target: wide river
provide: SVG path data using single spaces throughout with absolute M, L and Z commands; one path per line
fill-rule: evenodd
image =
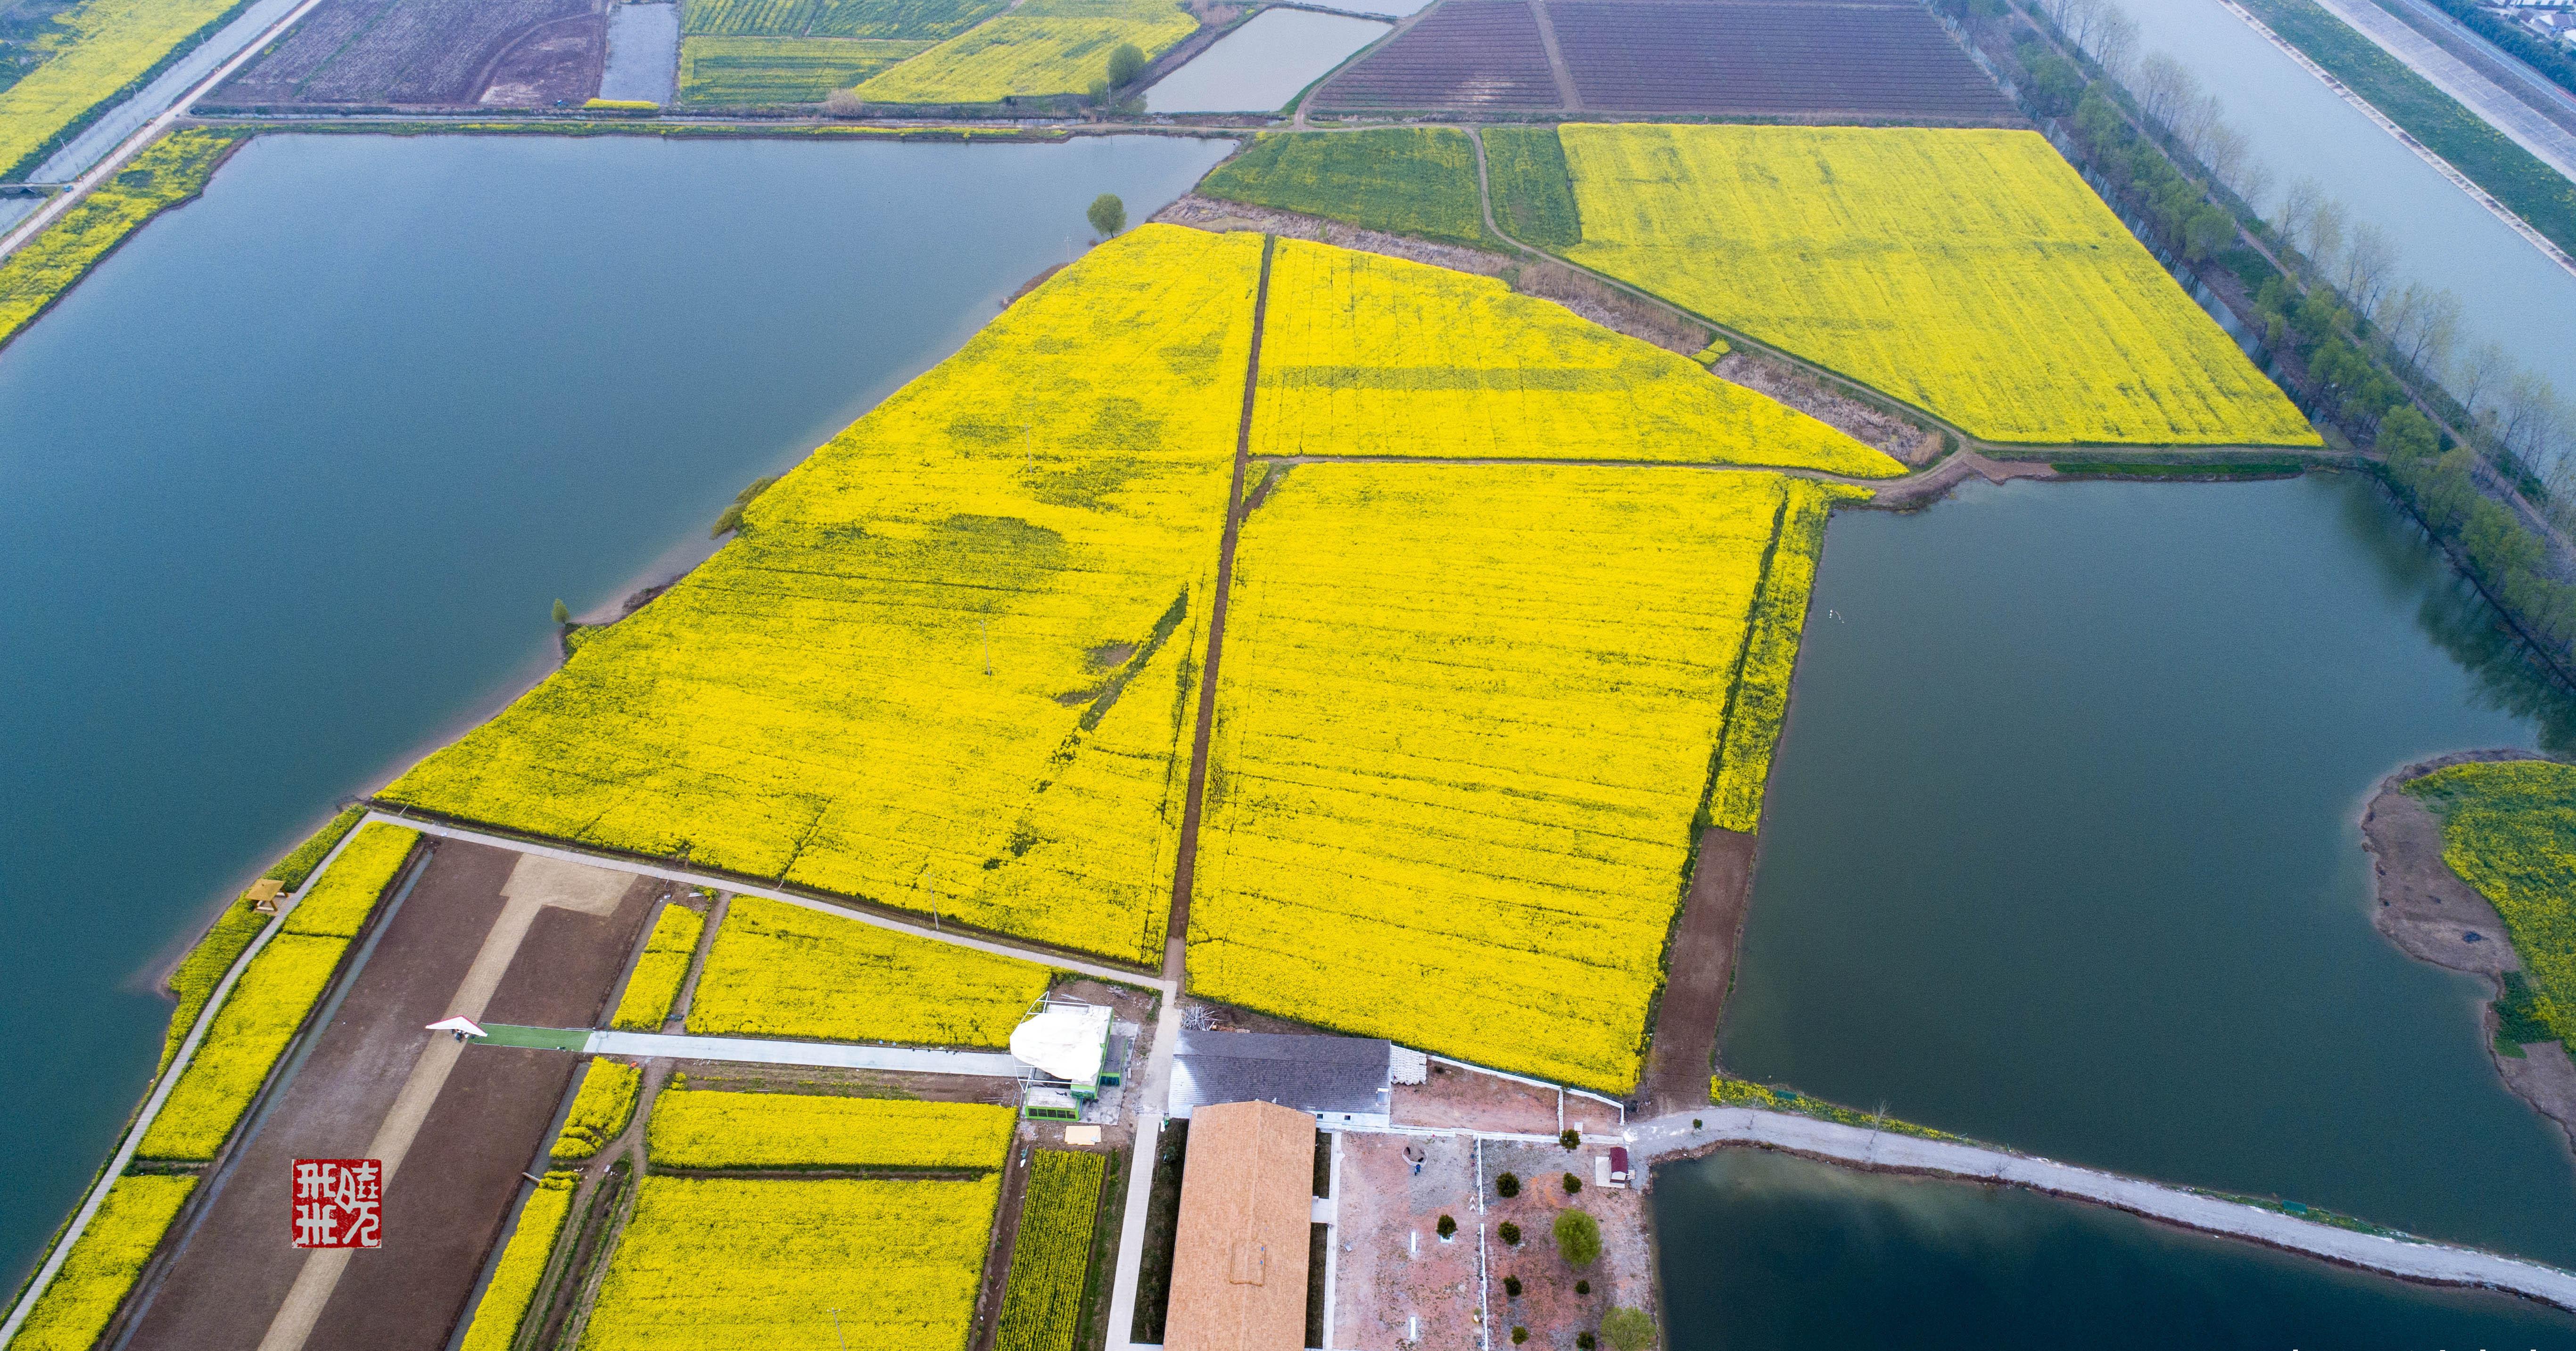
M 1982 483 L 1919 514 L 1844 512 L 1831 523 L 1774 782 L 1740 970 L 1719 1051 L 1727 1071 L 2045 1155 L 2193 1185 L 2284 1196 L 2405 1229 L 2576 1265 L 2576 1168 L 2558 1131 L 2503 1088 L 2480 1037 L 2481 982 L 2410 961 L 2376 934 L 2358 813 L 2380 777 L 2407 761 L 2466 747 L 2566 745 L 2576 709 L 2522 666 L 2485 608 L 2366 477 L 2318 475 L 2242 485 Z
M 984 147 L 797 142 L 271 136 L 243 149 L 198 201 L 150 225 L 0 356 L 0 592 L 9 596 L 0 659 L 0 876 L 16 977 L 0 983 L 0 1030 L 18 1069 L 0 1080 L 0 1265 L 13 1283 L 106 1155 L 153 1068 L 169 1006 L 149 987 L 214 906 L 351 795 L 480 716 L 549 664 L 551 601 L 599 607 L 676 549 L 679 562 L 744 482 L 783 467 L 990 320 L 1002 296 L 1088 239 L 1083 207 L 1114 191 L 1138 220 L 1188 188 L 1231 144 L 1155 137 Z

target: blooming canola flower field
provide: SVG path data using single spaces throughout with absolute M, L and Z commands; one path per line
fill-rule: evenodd
M 2415 780 L 2407 788 L 2444 817 L 2445 863 L 2495 905 L 2523 967 L 2534 1021 L 2576 1050 L 2576 848 L 2576 766 L 2540 761 L 2459 764 Z
M 494 720 L 405 774 L 383 796 L 414 808 L 801 885 L 1135 961 L 1160 955 L 1201 650 L 1245 372 L 1261 241 L 1148 225 L 1099 248 L 1012 307 L 958 352 L 833 439 L 749 506 L 740 536 L 648 607 L 589 636 L 564 667 Z
M 841 1335 L 852 1351 L 960 1351 L 966 1345 L 999 1190 L 998 1173 L 974 1180 L 782 1180 L 648 1176 L 642 1180 L 633 1217 L 623 1230 L 581 1344 L 588 1351 L 722 1351 L 757 1346 L 829 1345 L 837 1309 Z
M 1581 241 L 1566 256 L 1946 418 L 1978 437 L 2015 444 L 2319 445 L 2321 439 L 2286 398 L 2182 290 L 2043 137 L 2022 130 L 1566 124 L 1559 132 L 1580 209 Z
M 1706 372 L 1691 360 L 1584 320 L 1553 302 L 1514 294 L 1500 280 L 1313 243 L 1282 239 L 1273 260 L 1252 451 L 1265 456 L 1336 455 L 1649 460 L 1773 465 L 1876 478 L 1905 473 L 1894 459 L 1817 420 Z
M 1866 491 L 1776 475 L 1668 467 L 1296 465 L 1247 522 L 1239 548 L 1188 941 L 1192 990 L 1244 1006 L 1591 1087 L 1625 1092 L 1636 1083 L 1666 935 L 1680 901 L 1697 820 L 1736 756 L 1767 762 L 1776 718 L 1751 735 L 1728 735 L 1734 681 L 1786 681 L 1786 662 L 1744 660 L 1768 574 L 1815 544 L 1815 531 L 1785 528 Z M 1761 769 L 1736 769 L 1757 803 Z
M 1024 0 L 1019 5 L 856 86 L 856 94 L 865 101 L 903 104 L 978 103 L 1088 91 L 1092 83 L 1106 78 L 1110 56 L 1119 45 L 1134 43 L 1148 58 L 1160 55 L 1196 30 L 1198 21 L 1171 0 Z
M 947 1046 L 999 1047 L 1052 980 L 1049 968 L 757 897 L 737 896 L 716 936 L 689 1010 L 687 1029 L 696 1035 L 785 1037 L 808 1040 L 884 1041 Z
M 973 1102 L 930 1102 L 767 1092 L 734 1092 L 692 1089 L 660 1094 L 647 1127 L 648 1154 L 658 1166 L 697 1169 L 818 1169 L 841 1168 L 994 1169 L 1003 1165 L 1018 1117 L 1013 1107 Z

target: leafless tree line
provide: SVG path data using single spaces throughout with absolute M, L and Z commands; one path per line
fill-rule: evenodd
M 2399 280 L 2396 243 L 2374 222 L 2351 220 L 2347 209 L 2310 177 L 2289 184 L 2269 216 L 2275 229 L 2372 327 L 2381 353 L 2447 390 L 2467 412 L 2477 434 L 2544 481 L 2556 510 L 2576 517 L 2576 402 L 2561 396 L 2547 377 L 2518 365 L 2504 345 L 2492 340 L 2459 351 L 2462 304 L 2453 293 Z M 2256 212 L 2272 188 L 2271 171 L 2251 155 L 2248 137 L 2224 120 L 2224 106 L 2181 61 L 2162 51 L 2136 55 L 2137 27 L 2115 0 L 2036 0 L 2041 13 L 2132 95 L 2137 111 Z

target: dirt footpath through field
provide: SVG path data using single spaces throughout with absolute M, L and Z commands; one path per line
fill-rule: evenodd
M 483 1021 L 580 1028 L 597 1022 L 642 927 L 668 884 L 460 841 L 436 841 L 425 871 L 387 919 L 327 1025 L 308 1038 L 309 1053 L 191 1211 L 196 1218 L 138 1316 L 130 1345 L 140 1351 L 221 1348 L 443 1349 L 521 1187 L 521 1171 L 535 1165 L 580 1058 L 556 1052 L 462 1045 L 425 1031 L 423 1025 L 462 1011 Z M 382 1247 L 327 1256 L 292 1247 L 291 1167 L 296 1158 L 385 1158 Z
M 2444 859 L 2441 820 L 2401 787 L 2406 783 L 2452 764 L 2533 758 L 2520 751 L 2476 751 L 2450 755 L 2405 767 L 2383 780 L 2361 819 L 2365 849 L 2371 854 L 2378 901 L 2371 918 L 2379 932 L 2412 958 L 2486 979 L 2502 994 L 2501 973 L 2522 969 L 2493 904 L 2454 873 Z M 2525 1045 L 2519 1058 L 2495 1050 L 2496 1020 L 2491 1007 L 2480 1014 L 2492 1059 L 2510 1089 L 2559 1125 L 2576 1150 L 2576 1066 L 2562 1042 Z

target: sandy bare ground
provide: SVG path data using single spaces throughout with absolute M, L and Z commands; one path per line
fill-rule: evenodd
M 1641 1094 L 1648 1114 L 1675 1112 L 1708 1102 L 1719 1021 L 1728 995 L 1747 911 L 1757 847 L 1756 835 L 1711 827 L 1703 833 L 1689 886 L 1670 946 L 1667 980 L 1660 1001 Z
M 2501 918 L 2487 899 L 2455 874 L 2443 859 L 2441 820 L 2401 788 L 2405 783 L 2451 764 L 2532 758 L 2515 751 L 2477 751 L 2450 755 L 2404 767 L 2382 781 L 2362 816 L 2364 843 L 2372 858 L 2379 903 L 2373 912 L 2374 927 L 2409 956 L 2447 969 L 2483 977 L 2502 994 L 2501 974 L 2522 969 Z M 2493 1062 L 2509 1088 L 2559 1125 L 2576 1150 L 2576 1068 L 2562 1042 L 2525 1045 L 2522 1057 L 2505 1056 L 2493 1047 L 2497 1027 L 2491 1007 L 2481 1015 Z
M 1412 1346 L 1432 1351 L 1469 1351 L 1479 1345 L 1480 1286 L 1475 1141 L 1467 1136 L 1419 1137 L 1349 1132 L 1342 1136 L 1341 1191 L 1336 1200 L 1337 1237 L 1341 1243 L 1330 1346 L 1348 1351 L 1395 1351 Z M 1444 1242 L 1436 1231 L 1443 1213 L 1457 1221 L 1456 1235 Z M 1422 1157 L 1422 1172 L 1415 1174 L 1407 1150 Z
M 1615 1134 L 1622 1126 L 1618 1109 L 1594 1099 L 1434 1062 L 1424 1084 L 1395 1086 L 1392 1116 L 1396 1124 L 1406 1127 L 1548 1135 L 1569 1127 L 1590 1134 Z M 1705 1075 L 1700 1085 L 1706 1098 Z

